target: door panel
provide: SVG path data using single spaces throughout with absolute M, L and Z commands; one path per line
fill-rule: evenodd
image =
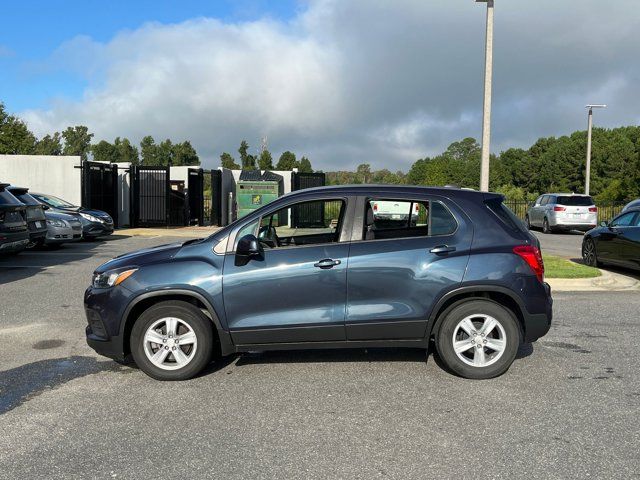
M 226 315 L 233 340 L 237 344 L 247 344 L 345 340 L 344 322 L 346 298 L 346 273 L 349 245 L 344 242 L 324 245 L 271 249 L 265 248 L 264 259 L 252 259 L 243 266 L 235 266 L 235 254 L 227 254 L 224 267 L 223 290 Z M 320 268 L 313 265 L 324 259 L 340 260 L 340 263 L 330 268 Z

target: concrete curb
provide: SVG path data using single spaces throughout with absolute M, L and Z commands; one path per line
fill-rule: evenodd
M 619 291 L 636 290 L 640 289 L 640 280 L 630 276 L 605 270 L 600 270 L 602 276 L 593 278 L 569 279 L 552 278 L 546 279 L 552 288 L 552 292 L 573 291 Z

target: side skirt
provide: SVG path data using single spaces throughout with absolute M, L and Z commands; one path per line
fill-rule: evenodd
M 236 352 L 262 351 L 273 350 L 297 350 L 320 349 L 359 348 L 428 348 L 429 343 L 427 339 L 418 339 L 414 340 L 397 340 L 353 341 L 323 342 L 307 342 L 285 343 L 251 344 L 244 344 L 236 345 Z

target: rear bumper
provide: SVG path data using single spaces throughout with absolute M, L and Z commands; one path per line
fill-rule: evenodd
M 29 232 L 25 230 L 26 231 L 21 232 L 13 233 L 15 232 L 0 233 L 0 252 L 13 252 L 20 251 L 26 248 L 30 241 Z
M 551 227 L 556 229 L 573 230 L 587 231 L 592 229 L 596 227 L 596 224 L 588 223 L 569 223 L 563 222 L 561 223 L 550 224 Z
M 533 342 L 547 334 L 551 326 L 553 315 L 553 301 L 549 284 L 545 282 L 543 285 L 546 293 L 546 299 L 543 300 L 544 304 L 538 307 L 542 307 L 543 313 L 529 313 L 526 309 L 522 309 L 524 328 L 524 338 L 525 342 Z

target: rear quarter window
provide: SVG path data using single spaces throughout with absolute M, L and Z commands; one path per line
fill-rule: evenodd
M 499 199 L 486 200 L 485 203 L 489 210 L 499 218 L 503 224 L 512 230 L 521 231 L 526 231 L 526 228 L 523 222 Z

